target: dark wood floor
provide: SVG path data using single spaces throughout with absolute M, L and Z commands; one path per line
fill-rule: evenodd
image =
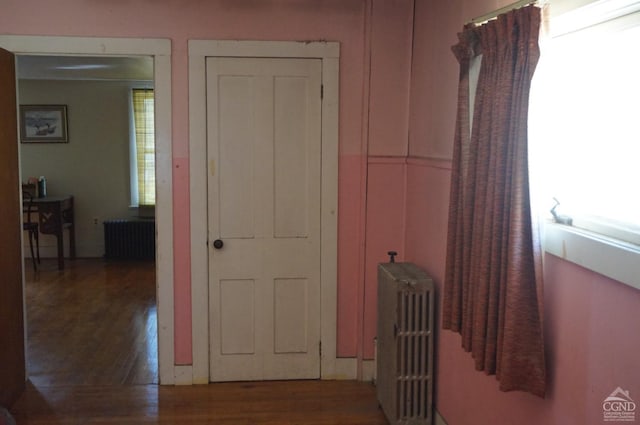
M 53 261 L 46 260 L 37 274 L 26 264 L 29 381 L 25 393 L 11 409 L 18 425 L 141 424 L 193 424 L 251 425 L 300 424 L 381 425 L 387 423 L 378 406 L 373 385 L 366 383 L 350 381 L 302 381 L 216 384 L 196 386 L 157 386 L 157 344 L 154 264 L 106 262 L 99 260 L 77 260 L 68 262 L 65 272 L 58 272 Z
M 180 387 L 147 385 L 98 387 L 90 386 L 30 388 L 12 409 L 18 425 L 135 424 L 151 423 L 155 424 L 198 425 L 212 424 L 229 425 L 269 425 L 292 424 L 321 425 L 382 425 L 387 423 L 378 407 L 371 384 L 352 381 L 292 381 L 288 382 L 232 383 Z
M 151 262 L 112 262 L 99 259 L 80 259 L 67 262 L 65 271 L 58 271 L 54 260 L 44 260 L 37 273 L 26 263 L 27 349 L 27 366 L 29 379 L 35 386 L 62 385 L 96 385 L 149 384 L 158 382 L 157 347 L 157 325 L 155 293 L 155 265 Z

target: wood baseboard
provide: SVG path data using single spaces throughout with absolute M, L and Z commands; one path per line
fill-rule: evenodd
M 362 373 L 361 380 L 367 382 L 371 382 L 375 380 L 376 368 L 376 362 L 373 360 L 362 360 Z
M 193 385 L 193 373 L 191 365 L 176 365 L 174 368 L 174 385 Z

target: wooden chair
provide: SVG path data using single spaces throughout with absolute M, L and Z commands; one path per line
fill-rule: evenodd
M 34 271 L 37 271 L 37 264 L 40 264 L 39 241 L 39 227 L 38 222 L 32 222 L 32 214 L 37 212 L 33 203 L 33 196 L 30 191 L 23 191 L 23 213 L 27 215 L 23 222 L 23 231 L 27 231 L 29 236 L 29 243 L 32 261 L 33 263 Z M 37 256 L 34 253 L 33 243 L 35 239 Z M 36 264 L 36 257 L 38 262 Z

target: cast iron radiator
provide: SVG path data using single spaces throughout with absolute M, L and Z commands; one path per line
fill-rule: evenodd
M 151 260 L 155 259 L 155 220 L 134 220 L 120 219 L 118 220 L 109 220 L 104 222 L 105 258 L 112 259 Z
M 422 270 L 412 263 L 392 263 L 379 264 L 378 271 L 378 307 L 376 381 L 378 401 L 390 424 L 417 425 L 432 425 L 433 360 L 434 292 L 432 279 Z

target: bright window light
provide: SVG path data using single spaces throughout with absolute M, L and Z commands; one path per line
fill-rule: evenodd
M 132 176 L 136 180 L 132 182 L 132 205 L 151 206 L 155 205 L 155 147 L 154 102 L 154 93 L 153 89 L 132 89 L 133 118 L 132 147 L 132 156 L 134 160 L 132 163 Z
M 622 28 L 582 31 L 558 37 L 543 44 L 542 54 L 532 88 L 530 126 L 530 154 L 533 190 L 536 202 L 549 218 L 554 196 L 561 202 L 557 212 L 572 217 L 574 226 L 582 227 L 640 245 L 640 77 L 640 25 Z

